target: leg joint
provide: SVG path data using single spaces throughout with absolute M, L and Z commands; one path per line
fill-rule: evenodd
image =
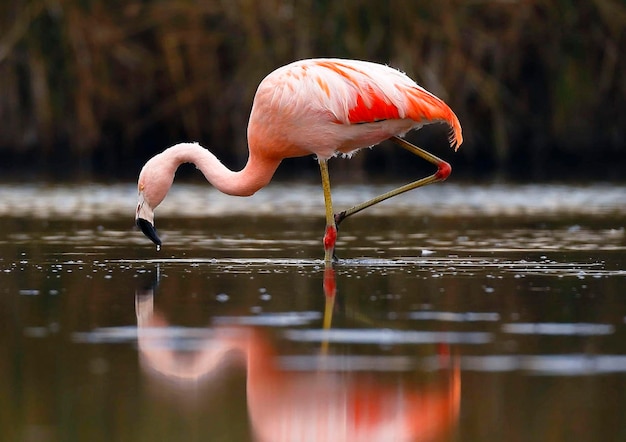
M 442 161 L 438 163 L 438 169 L 435 175 L 435 176 L 437 180 L 442 181 L 448 178 L 451 173 L 452 168 L 450 164 L 444 161 Z
M 338 229 L 339 224 L 346 218 L 346 211 L 342 211 L 334 215 L 335 224 Z

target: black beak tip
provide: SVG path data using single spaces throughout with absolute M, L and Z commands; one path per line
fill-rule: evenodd
M 160 247 L 162 244 L 162 242 L 158 236 L 157 232 L 152 223 L 151 223 L 145 219 L 141 218 L 137 218 L 136 223 L 143 233 L 147 237 L 155 244 Z

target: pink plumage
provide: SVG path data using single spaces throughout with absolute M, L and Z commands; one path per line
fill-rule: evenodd
M 295 62 L 275 70 L 262 80 L 255 95 L 248 127 L 249 158 L 245 167 L 239 172 L 230 171 L 210 152 L 195 143 L 183 143 L 173 146 L 149 160 L 141 171 L 138 184 L 139 198 L 136 215 L 137 223 L 145 234 L 159 246 L 161 242 L 153 226 L 154 210 L 164 198 L 172 184 L 175 171 L 184 162 L 194 163 L 203 173 L 209 182 L 224 193 L 242 196 L 251 195 L 269 183 L 276 169 L 284 158 L 314 155 L 319 159 L 325 200 L 327 228 L 325 238 L 326 262 L 329 262 L 336 239 L 336 225 L 345 218 L 385 199 L 414 188 L 446 179 L 450 172 L 449 164 L 429 153 L 399 138 L 410 130 L 432 123 L 446 123 L 450 128 L 450 145 L 457 150 L 463 141 L 461 127 L 457 117 L 444 102 L 418 85 L 406 75 L 390 67 L 365 61 L 334 59 L 310 59 Z M 389 138 L 402 147 L 436 165 L 439 170 L 432 175 L 392 191 L 333 216 L 329 180 L 326 161 L 337 154 L 351 154 L 359 149 L 377 144 Z
M 295 148 L 293 152 L 285 151 L 283 157 L 304 155 L 312 153 L 326 159 L 338 153 L 348 153 L 356 149 L 375 145 L 395 135 L 400 135 L 428 123 L 443 122 L 451 127 L 451 145 L 456 148 L 462 143 L 462 133 L 458 118 L 444 102 L 418 85 L 406 75 L 391 67 L 364 61 L 333 59 L 309 59 L 295 62 L 278 69 L 267 76 L 260 84 L 256 94 L 251 115 L 248 135 L 252 145 L 256 133 L 264 140 L 273 139 L 272 146 L 283 145 Z

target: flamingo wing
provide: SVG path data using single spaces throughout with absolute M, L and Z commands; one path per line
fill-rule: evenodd
M 407 129 L 418 127 L 429 123 L 446 122 L 451 128 L 450 140 L 451 146 L 457 148 L 462 142 L 462 134 L 460 124 L 455 114 L 443 101 L 420 86 L 402 72 L 384 65 L 364 61 L 333 59 L 312 59 L 295 62 L 277 70 L 270 76 L 276 76 L 281 79 L 273 84 L 281 83 L 284 87 L 274 87 L 272 101 L 279 107 L 288 108 L 291 113 L 300 111 L 303 117 L 308 113 L 326 113 L 335 123 L 348 124 L 358 124 L 371 123 L 389 120 L 412 120 Z

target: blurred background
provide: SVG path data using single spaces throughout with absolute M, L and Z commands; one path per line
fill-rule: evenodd
M 179 141 L 196 140 L 210 149 L 231 168 L 241 168 L 247 159 L 246 124 L 256 86 L 269 71 L 297 59 L 313 57 L 342 57 L 375 61 L 395 66 L 446 101 L 457 114 L 463 127 L 465 142 L 457 154 L 446 149 L 445 128 L 433 128 L 410 136 L 424 147 L 435 151 L 453 164 L 455 177 L 473 180 L 624 180 L 626 167 L 626 57 L 626 5 L 623 0 L 438 0 L 343 1 L 313 0 L 16 0 L 0 3 L 0 172 L 3 180 L 132 180 L 148 157 Z M 378 149 L 337 166 L 357 176 L 389 178 L 407 173 L 397 149 Z M 279 177 L 317 177 L 317 164 L 309 158 L 290 161 L 279 169 Z

